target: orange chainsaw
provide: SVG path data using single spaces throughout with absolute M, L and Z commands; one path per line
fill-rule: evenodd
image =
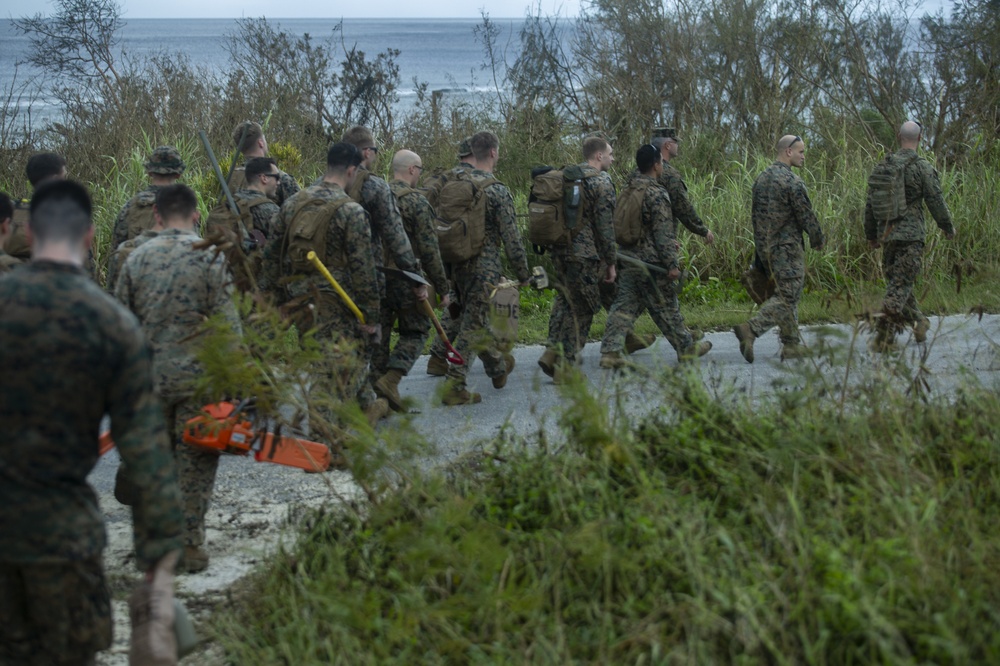
M 223 453 L 238 455 L 249 455 L 252 451 L 254 460 L 298 468 L 311 472 L 327 471 L 331 463 L 331 450 L 326 444 L 292 437 L 280 437 L 268 432 L 262 432 L 255 428 L 252 419 L 246 414 L 249 410 L 250 400 L 237 404 L 230 402 L 213 403 L 202 408 L 202 413 L 188 420 L 185 425 L 183 439 L 186 444 Z M 99 451 L 102 456 L 115 446 L 108 431 L 99 437 Z

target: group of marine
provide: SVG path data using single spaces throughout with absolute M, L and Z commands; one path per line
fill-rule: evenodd
M 239 334 L 242 324 L 232 297 L 236 288 L 270 294 L 299 331 L 351 343 L 361 367 L 339 397 L 354 398 L 372 423 L 403 406 L 398 387 L 425 347 L 433 322 L 420 302 L 439 296 L 446 336 L 466 363 L 449 363 L 449 351 L 439 338 L 432 347 L 427 373 L 446 376 L 445 406 L 481 402 L 465 383 L 473 357 L 478 356 L 496 389 L 503 389 L 515 360 L 491 328 L 490 295 L 502 281 L 501 247 L 521 287 L 532 277 L 510 190 L 492 175 L 501 155 L 498 137 L 484 130 L 460 142 L 457 166 L 422 178 L 421 156 L 402 149 L 391 158 L 391 183 L 372 173 L 380 148 L 368 128 L 354 127 L 328 149 L 325 173 L 304 189 L 271 158 L 261 125 L 247 121 L 234 129 L 233 140 L 246 162 L 227 179 L 227 200 L 202 225 L 194 191 L 180 182 L 186 166 L 174 147 L 157 147 L 145 165 L 150 185 L 128 201 L 115 220 L 105 293 L 88 274 L 94 231 L 89 192 L 66 176 L 66 161 L 52 152 L 31 157 L 25 172 L 35 191 L 29 203 L 0 196 L 0 268 L 9 272 L 0 279 L 0 366 L 5 368 L 0 414 L 9 434 L 0 448 L 0 501 L 19 510 L 0 515 L 0 663 L 77 663 L 110 643 L 110 606 L 100 557 L 105 543 L 101 513 L 86 478 L 97 460 L 97 430 L 106 413 L 122 460 L 115 494 L 133 506 L 137 566 L 148 573 L 170 552 L 181 551 L 180 571 L 194 572 L 208 567 L 204 525 L 219 454 L 178 443 L 184 424 L 202 408 L 193 399 L 192 379 L 199 375 L 197 331 L 208 317 L 221 317 Z M 559 384 L 577 364 L 595 316 L 603 306 L 609 313 L 601 348 L 600 368 L 618 368 L 653 339 L 631 332 L 636 318 L 647 311 L 683 362 L 706 354 L 712 345 L 686 326 L 678 306 L 679 261 L 678 221 L 711 245 L 715 237 L 696 212 L 674 164 L 681 140 L 673 128 L 661 128 L 635 154 L 635 171 L 620 194 L 607 173 L 615 158 L 612 145 L 600 135 L 583 139 L 581 164 L 564 168 L 572 226 L 549 248 L 556 287 L 546 348 L 537 364 Z M 766 293 L 754 317 L 734 329 L 745 361 L 753 363 L 755 339 L 777 325 L 784 359 L 807 355 L 798 332 L 797 308 L 804 284 L 804 233 L 815 250 L 825 243 L 803 182 L 791 169 L 805 164 L 805 142 L 797 135 L 778 139 L 775 160 L 754 181 L 752 212 L 756 273 Z M 899 150 L 874 169 L 865 212 L 865 234 L 872 247 L 882 246 L 887 290 L 873 343 L 877 350 L 889 349 L 904 326 L 912 326 L 918 343 L 930 328 L 912 294 L 924 247 L 924 203 L 948 239 L 955 233 L 934 167 L 916 153 L 922 135 L 919 124 L 907 121 L 898 132 Z M 464 206 L 469 243 L 459 251 L 441 230 L 455 226 L 443 210 Z M 231 249 L 221 253 L 204 250 L 210 237 Z M 324 264 L 343 294 L 315 266 Z M 391 327 L 398 326 L 398 343 L 390 349 Z

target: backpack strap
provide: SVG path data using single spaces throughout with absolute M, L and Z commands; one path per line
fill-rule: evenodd
M 322 201 L 317 197 L 303 202 L 295 211 L 287 226 L 285 234 L 282 240 L 282 246 L 280 254 L 280 265 L 284 265 L 295 222 L 299 215 L 312 204 L 317 201 Z M 345 196 L 334 200 L 327 201 L 320 206 L 324 209 L 330 220 L 343 205 L 354 200 L 349 196 Z

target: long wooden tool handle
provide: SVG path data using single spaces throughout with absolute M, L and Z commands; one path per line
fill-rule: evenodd
M 323 276 L 327 279 L 344 302 L 357 318 L 362 325 L 366 323 L 363 315 L 357 306 L 332 275 L 318 257 L 314 251 L 310 251 L 307 255 L 307 260 L 311 262 Z
M 447 351 L 446 360 L 454 365 L 464 365 L 464 359 L 448 339 L 446 334 L 429 300 L 425 299 L 421 301 L 423 308 L 431 319 L 433 324 Z

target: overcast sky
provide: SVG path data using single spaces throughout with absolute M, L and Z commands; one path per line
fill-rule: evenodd
M 342 0 L 319 2 L 315 0 L 231 0 L 174 0 L 168 3 L 157 0 L 119 0 L 125 18 L 228 18 L 265 16 L 271 18 L 478 18 L 483 8 L 494 18 L 512 18 L 523 17 L 528 6 L 535 6 L 537 0 L 373 0 L 346 2 Z M 52 12 L 53 3 L 49 0 L 4 0 L 0 16 L 6 18 Z M 582 0 L 541 0 L 542 11 L 546 14 L 560 13 L 564 16 L 575 16 L 579 13 Z

